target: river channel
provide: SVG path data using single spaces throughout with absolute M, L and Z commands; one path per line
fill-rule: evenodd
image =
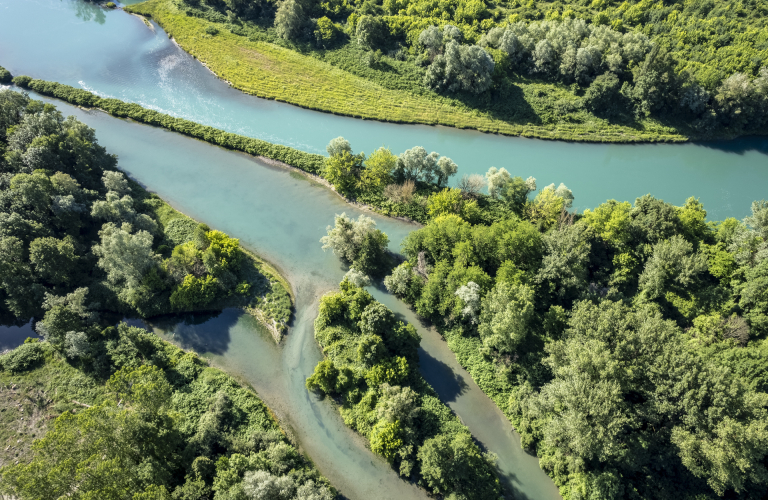
M 170 41 L 158 26 L 150 29 L 139 19 L 120 11 L 106 11 L 78 0 L 0 0 L 0 63 L 14 73 L 66 83 L 235 132 L 320 153 L 328 140 L 341 134 L 351 140 L 355 149 L 369 151 L 383 144 L 398 152 L 418 144 L 454 158 L 463 173 L 481 173 L 491 166 L 505 167 L 516 175 L 538 177 L 540 184 L 563 181 L 574 190 L 580 208 L 594 206 L 608 198 L 629 199 L 650 192 L 673 203 L 682 203 L 689 194 L 699 196 L 714 219 L 747 214 L 750 201 L 763 198 L 768 181 L 768 140 L 759 138 L 712 145 L 584 145 L 509 138 L 439 127 L 398 125 L 333 116 L 247 96 L 228 87 Z M 75 108 L 53 100 L 64 114 L 73 114 L 96 130 L 100 143 L 119 156 L 122 169 L 184 213 L 241 239 L 242 244 L 274 263 L 290 281 L 296 294 L 296 314 L 286 340 L 277 346 L 256 321 L 232 309 L 212 318 L 189 318 L 180 322 L 152 322 L 148 325 L 181 345 L 193 348 L 254 387 L 321 470 L 347 498 L 425 498 L 425 492 L 399 479 L 389 466 L 366 449 L 363 440 L 345 427 L 335 408 L 305 391 L 304 381 L 321 357 L 311 329 L 320 295 L 336 286 L 345 271 L 336 258 L 320 249 L 319 240 L 335 213 L 360 214 L 330 191 L 296 173 L 169 132 Z M 422 373 L 485 448 L 498 454 L 502 480 L 515 499 L 559 499 L 556 487 L 540 469 L 536 458 L 525 454 L 509 422 L 463 370 L 436 331 L 424 328 L 402 303 L 375 289 L 374 296 L 418 327 L 423 338 L 420 356 Z M 393 251 L 414 225 L 373 215 L 379 227 L 389 235 Z
M 199 62 L 175 45 L 156 24 L 151 30 L 139 18 L 118 10 L 105 10 L 81 0 L 0 0 L 0 64 L 16 75 L 21 74 L 89 89 L 103 96 L 115 97 L 222 129 L 321 154 L 330 139 L 341 135 L 350 140 L 355 150 L 369 152 L 383 145 L 398 153 L 417 145 L 453 158 L 459 166 L 459 173 L 484 173 L 491 166 L 504 167 L 514 175 L 537 177 L 540 186 L 563 182 L 576 194 L 575 209 L 591 208 L 610 198 L 630 201 L 649 192 L 662 199 L 680 205 L 690 196 L 700 197 L 713 220 L 746 216 L 752 200 L 765 198 L 768 179 L 768 138 L 745 138 L 729 142 L 675 145 L 640 145 L 578 144 L 507 137 L 442 127 L 393 124 L 331 115 L 242 94 L 211 74 Z

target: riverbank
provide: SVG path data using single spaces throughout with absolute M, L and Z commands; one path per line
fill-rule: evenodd
M 290 284 L 273 265 L 249 250 L 241 248 L 244 257 L 240 272 L 250 286 L 250 293 L 244 296 L 240 295 L 231 296 L 207 305 L 202 309 L 198 309 L 179 312 L 190 313 L 220 311 L 228 307 L 239 307 L 254 317 L 268 330 L 276 342 L 280 342 L 288 327 L 295 303 L 295 298 Z M 141 185 L 133 183 L 133 191 L 153 212 L 161 227 L 165 228 L 171 226 L 178 231 L 180 227 L 192 228 L 197 226 L 199 222 L 175 209 L 162 199 L 149 192 Z
M 559 112 L 558 123 L 539 123 L 526 119 L 518 122 L 499 119 L 491 112 L 479 111 L 464 105 L 459 101 L 434 94 L 416 95 L 404 90 L 389 89 L 312 57 L 272 44 L 233 34 L 222 25 L 186 15 L 168 0 L 152 0 L 127 7 L 126 11 L 151 17 L 185 50 L 199 60 L 215 74 L 241 91 L 267 99 L 272 99 L 310 109 L 359 118 L 398 123 L 441 125 L 490 133 L 543 139 L 588 142 L 636 143 L 641 142 L 683 142 L 690 139 L 678 131 L 653 120 L 643 120 L 635 127 L 614 124 L 591 115 L 588 120 L 578 123 L 571 122 L 575 117 L 567 112 Z M 579 99 L 566 87 L 519 82 L 519 90 L 527 99 L 524 105 L 537 114 L 535 94 L 545 92 L 564 102 Z M 210 27 L 218 33 L 212 36 L 204 30 Z
M 67 357 L 47 342 L 26 343 L 0 359 L 0 498 L 37 497 L 41 491 L 61 492 L 73 488 L 107 499 L 109 488 L 117 485 L 138 496 L 142 490 L 153 492 L 152 499 L 182 498 L 182 491 L 196 490 L 199 494 L 213 493 L 211 485 L 219 491 L 242 491 L 243 474 L 247 483 L 248 471 L 264 470 L 279 477 L 292 470 L 293 487 L 315 490 L 324 500 L 336 497 L 333 487 L 301 451 L 295 439 L 249 384 L 240 381 L 197 356 L 139 329 L 122 324 L 116 328 L 108 328 L 103 335 L 117 338 L 121 343 L 153 352 L 152 362 L 136 357 L 130 366 L 120 366 L 126 360 L 108 347 L 108 357 L 117 372 L 111 378 L 95 372 L 90 365 Z M 166 397 L 151 407 L 130 389 L 124 392 L 117 381 L 121 377 L 131 377 L 133 387 L 145 387 L 148 381 Z M 140 474 L 143 466 L 175 474 Z M 254 463 L 258 455 L 270 457 L 271 461 Z M 200 440 L 198 428 L 207 430 L 206 441 Z M 141 462 L 148 453 L 154 462 Z M 170 414 L 175 417 L 152 420 L 151 416 L 165 417 Z M 167 432 L 161 437 L 157 435 L 157 427 Z M 216 467 L 201 468 L 216 461 Z M 140 432 L 130 426 L 143 425 Z M 133 449 L 141 449 L 143 453 L 136 455 Z
M 135 103 L 126 103 L 117 99 L 102 98 L 88 91 L 66 85 L 21 76 L 14 79 L 14 83 L 23 88 L 27 88 L 46 96 L 50 96 L 81 107 L 99 110 L 116 117 L 130 119 L 146 124 L 160 127 L 229 149 L 245 153 L 280 167 L 299 170 L 313 180 L 332 190 L 347 203 L 359 208 L 408 222 L 427 223 L 426 212 L 422 209 L 416 212 L 422 217 L 408 217 L 413 211 L 401 204 L 388 203 L 382 195 L 366 196 L 367 204 L 352 200 L 342 195 L 322 176 L 325 160 L 324 156 L 305 152 L 286 146 L 279 145 L 210 127 L 145 108 Z

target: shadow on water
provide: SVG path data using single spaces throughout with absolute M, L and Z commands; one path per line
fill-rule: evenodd
M 458 374 L 448 365 L 437 359 L 421 348 L 419 348 L 419 358 L 421 373 L 426 380 L 436 391 L 442 401 L 447 403 L 454 402 L 468 390 L 468 386 L 462 377 Z
M 755 152 L 768 155 L 768 137 L 762 136 L 748 136 L 730 140 L 726 140 L 706 142 L 693 142 L 694 145 L 717 150 L 728 153 L 734 153 L 739 155 L 743 155 L 750 152 Z
M 32 326 L 32 321 L 30 321 L 23 325 L 0 325 L 0 352 L 18 347 L 20 345 L 29 337 L 36 338 L 40 338 L 34 330 Z
M 148 328 L 151 330 L 163 332 L 183 348 L 193 350 L 197 352 L 218 355 L 223 355 L 228 351 L 231 340 L 230 330 L 241 318 L 245 314 L 242 310 L 230 308 L 218 313 L 202 313 L 164 316 L 143 320 L 126 320 L 130 325 Z

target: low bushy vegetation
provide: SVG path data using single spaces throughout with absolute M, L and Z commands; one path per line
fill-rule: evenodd
M 501 491 L 494 464 L 494 457 L 483 453 L 473 440 L 469 431 L 440 400 L 418 371 L 418 349 L 420 338 L 414 327 L 397 320 L 394 314 L 362 288 L 345 279 L 337 292 L 326 295 L 321 299 L 318 316 L 315 322 L 315 336 L 326 357 L 316 367 L 313 375 L 306 382 L 308 388 L 337 399 L 345 423 L 365 437 L 370 444 L 371 450 L 386 459 L 402 477 L 416 481 L 433 494 L 458 499 L 491 499 L 500 497 Z
M 88 360 L 73 361 L 69 353 L 63 354 L 50 342 L 28 342 L 0 358 L 0 400 L 4 425 L 0 435 L 15 451 L 15 461 L 5 460 L 0 472 L 0 492 L 18 498 L 124 498 L 136 500 L 174 500 L 278 498 L 288 500 L 332 500 L 336 493 L 288 440 L 262 401 L 252 392 L 221 371 L 208 367 L 204 361 L 162 340 L 150 332 L 121 323 L 116 327 L 107 327 L 93 340 L 83 340 L 76 348 L 90 352 Z M 37 437 L 32 447 L 29 439 Z
M 32 317 L 43 318 L 37 329 L 53 344 L 62 347 L 82 337 L 97 338 L 98 330 L 90 331 L 90 325 L 101 311 L 148 317 L 168 313 L 220 309 L 227 306 L 255 306 L 264 312 L 270 325 L 279 332 L 285 329 L 291 313 L 291 300 L 287 286 L 269 266 L 241 248 L 238 241 L 182 215 L 116 170 L 117 159 L 98 145 L 94 131 L 72 117 L 65 118 L 53 106 L 29 99 L 26 95 L 7 90 L 0 91 L 0 147 L 4 153 L 0 161 L 0 317 L 7 321 L 28 322 Z

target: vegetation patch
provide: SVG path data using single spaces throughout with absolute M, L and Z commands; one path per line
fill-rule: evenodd
M 281 499 L 333 500 L 335 492 L 305 457 L 289 442 L 268 409 L 255 393 L 219 370 L 207 367 L 205 362 L 142 329 L 122 324 L 104 329 L 98 338 L 79 346 L 94 354 L 88 359 L 78 358 L 48 342 L 30 342 L 3 356 L 0 377 L 0 441 L 4 445 L 0 453 L 0 492 L 20 498 L 123 498 L 165 500 L 189 500 L 207 498 L 252 498 L 260 492 L 280 491 Z M 10 371 L 7 362 L 10 356 L 20 357 L 31 344 L 44 352 L 43 364 Z
M 239 241 L 188 218 L 116 170 L 116 158 L 99 146 L 93 131 L 72 117 L 65 119 L 55 108 L 9 90 L 0 92 L 0 104 L 4 114 L 0 139 L 5 154 L 1 162 L 0 209 L 3 218 L 1 295 L 0 316 L 26 322 L 32 317 L 45 318 L 39 325 L 47 325 L 49 317 L 59 318 L 41 330 L 49 341 L 61 344 L 77 342 L 80 336 L 98 335 L 84 330 L 98 312 L 111 312 L 149 317 L 167 313 L 219 310 L 226 307 L 256 308 L 278 339 L 288 326 L 292 307 L 289 286 L 271 266 L 240 248 Z
M 452 498 L 483 499 L 498 498 L 501 493 L 493 456 L 482 452 L 473 440 L 469 431 L 445 405 L 418 372 L 418 348 L 420 339 L 414 327 L 396 320 L 394 314 L 375 300 L 368 292 L 346 279 L 341 283 L 339 292 L 326 295 L 321 299 L 318 317 L 315 321 L 315 336 L 327 358 L 317 365 L 313 375 L 307 379 L 307 388 L 336 398 L 345 423 L 365 437 L 370 444 L 371 450 L 386 459 L 401 476 L 415 481 L 432 493 Z
M 690 498 L 759 497 L 767 486 L 768 426 L 765 361 L 768 308 L 767 201 L 753 202 L 751 217 L 707 223 L 704 207 L 692 197 L 680 208 L 646 195 L 631 203 L 612 200 L 581 215 L 567 212 L 574 195 L 564 187 L 546 186 L 530 201 L 525 181 L 489 171 L 489 193 L 509 210 L 505 218 L 489 223 L 471 223 L 454 213 L 442 215 L 407 236 L 401 247 L 407 259 L 383 280 L 387 289 L 410 304 L 420 316 L 434 323 L 480 388 L 495 401 L 521 434 L 523 446 L 539 454 L 542 468 L 552 477 L 566 500 L 596 495 L 607 498 L 674 498 L 683 490 Z
M 152 0 L 126 8 L 132 12 L 153 17 L 185 50 L 197 58 L 220 77 L 244 92 L 309 108 L 356 117 L 407 123 L 438 124 L 487 132 L 551 139 L 604 142 L 684 141 L 688 136 L 674 127 L 664 125 L 652 118 L 642 118 L 627 124 L 610 122 L 586 111 L 579 97 L 566 86 L 532 82 L 522 77 L 506 81 L 496 92 L 477 99 L 439 94 L 422 86 L 424 70 L 389 57 L 375 56 L 371 65 L 365 46 L 318 51 L 304 45 L 279 44 L 275 33 L 248 22 L 231 21 L 225 16 L 188 11 L 191 6 L 163 0 Z M 219 32 L 213 37 L 205 31 L 213 24 Z M 503 103 L 500 109 L 491 103 Z

